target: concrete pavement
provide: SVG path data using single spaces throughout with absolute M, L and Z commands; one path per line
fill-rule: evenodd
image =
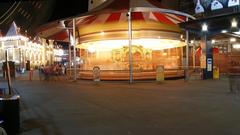
M 67 81 L 54 82 L 36 81 L 28 81 L 16 80 L 13 84 L 17 89 L 21 96 L 21 135 L 240 135 L 240 94 L 228 94 L 228 80 L 224 79 L 216 81 L 212 80 L 204 81 L 191 81 L 187 83 L 182 80 L 172 80 L 166 81 L 162 84 L 158 84 L 153 82 L 140 82 L 129 85 L 127 82 L 102 82 L 98 84 L 87 81 L 79 81 L 74 83 Z

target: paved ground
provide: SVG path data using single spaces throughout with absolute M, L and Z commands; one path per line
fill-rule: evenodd
M 98 84 L 86 81 L 71 82 L 67 81 L 56 82 L 34 81 L 20 81 L 16 80 L 14 84 L 21 96 L 21 135 L 240 135 L 240 94 L 228 94 L 228 84 L 227 79 L 217 81 L 191 81 L 187 83 L 182 80 L 175 80 L 167 81 L 163 84 L 159 84 L 152 82 L 140 82 L 129 85 L 127 82 L 102 82 Z

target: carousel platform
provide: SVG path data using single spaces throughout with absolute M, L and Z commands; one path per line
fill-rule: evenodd
M 104 70 L 100 71 L 100 79 L 103 80 L 128 80 L 129 78 L 129 71 L 127 70 Z M 146 70 L 142 71 L 133 71 L 133 79 L 136 80 L 147 80 L 156 79 L 156 71 L 152 70 Z M 184 75 L 184 70 L 180 69 L 167 69 L 169 70 L 165 70 L 164 73 L 165 78 L 170 78 L 183 77 Z M 86 70 L 78 72 L 78 79 L 92 80 L 93 78 L 93 71 L 91 70 Z

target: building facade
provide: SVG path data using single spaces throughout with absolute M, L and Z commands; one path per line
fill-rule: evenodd
M 30 40 L 26 37 L 19 35 L 17 36 L 5 37 L 1 37 L 0 40 L 0 62 L 3 63 L 6 59 L 5 55 L 5 51 L 7 51 L 8 61 L 11 61 L 15 63 L 16 67 L 23 68 L 27 69 L 28 70 L 31 68 L 36 68 L 40 66 L 40 65 L 53 64 L 54 62 L 54 56 L 53 41 L 51 41 L 48 45 L 45 39 L 40 39 L 40 41 L 38 42 L 34 42 Z

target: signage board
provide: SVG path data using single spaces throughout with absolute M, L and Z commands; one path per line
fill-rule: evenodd
M 97 82 L 100 81 L 100 67 L 96 66 L 94 66 L 93 69 L 93 81 Z
M 212 71 L 212 58 L 207 58 L 207 71 Z
M 158 65 L 156 71 L 156 80 L 157 82 L 161 82 L 164 81 L 164 66 L 162 65 Z
M 195 12 L 196 14 L 206 12 L 220 9 L 227 8 L 240 5 L 240 0 L 194 0 L 195 6 Z

